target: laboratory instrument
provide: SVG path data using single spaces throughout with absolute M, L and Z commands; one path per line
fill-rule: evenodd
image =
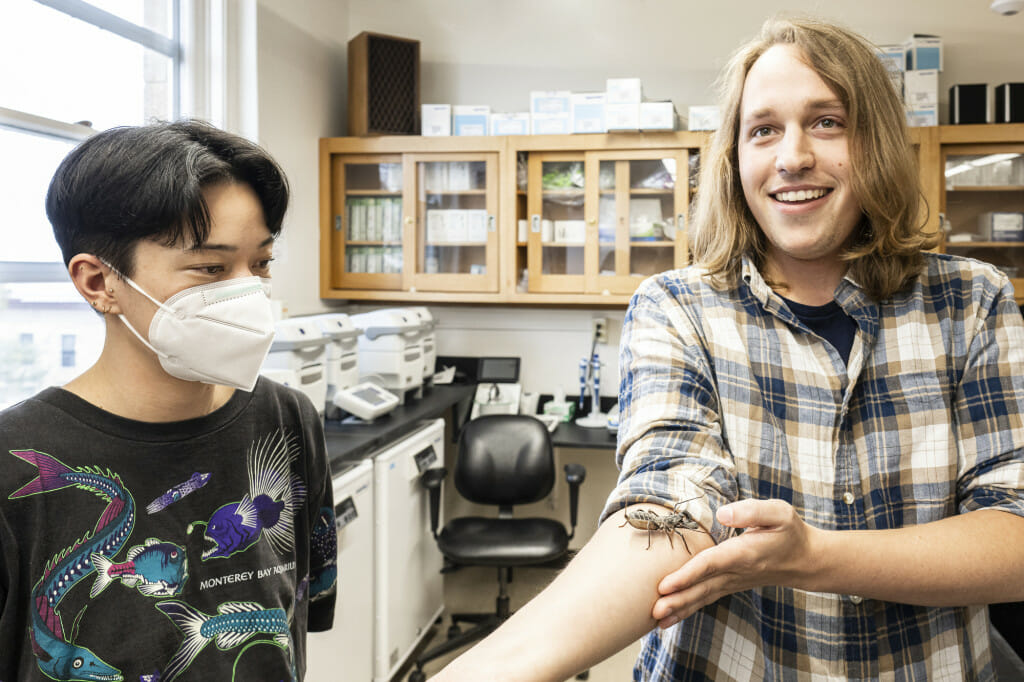
M 592 387 L 592 397 L 591 412 L 587 415 L 576 420 L 577 425 L 590 428 L 607 428 L 607 415 L 601 412 L 600 403 L 600 371 L 601 363 L 598 353 L 593 353 L 590 359 L 590 383 Z M 586 383 L 585 370 L 586 358 L 581 360 L 581 381 L 580 406 L 582 407 Z
M 435 329 L 437 321 L 425 306 L 415 306 L 406 309 L 419 320 L 422 326 L 419 332 L 419 338 L 422 348 L 423 372 L 423 382 L 425 386 L 431 384 L 435 373 L 436 357 L 436 338 Z
M 477 379 L 478 383 L 470 415 L 471 419 L 490 414 L 519 414 L 522 387 L 519 382 L 520 357 L 481 357 L 477 369 Z
M 410 435 L 374 454 L 375 558 L 376 571 L 375 596 L 374 682 L 388 682 L 408 658 L 443 611 L 442 557 L 431 531 L 428 490 L 419 483 L 422 471 L 444 465 L 444 419 L 426 421 Z
M 399 404 L 399 398 L 395 394 L 380 387 L 372 382 L 367 381 L 336 391 L 332 398 L 334 406 L 364 421 L 372 421 L 378 417 L 390 412 Z
M 351 387 L 359 382 L 358 351 L 357 337 L 363 332 L 356 327 L 349 315 L 342 313 L 324 313 L 303 318 L 317 324 L 327 341 L 326 365 L 327 371 L 326 406 L 326 415 L 329 419 L 338 417 L 338 408 L 335 404 L 334 397 L 337 392 Z
M 297 378 L 299 384 L 295 387 L 307 396 L 321 415 L 325 412 L 327 387 L 326 370 L 326 345 L 328 341 L 321 332 L 317 324 L 307 319 L 298 317 L 283 319 L 275 323 L 275 336 L 260 373 L 278 369 L 291 370 Z
M 359 372 L 361 379 L 374 378 L 376 383 L 396 394 L 403 403 L 408 392 L 416 392 L 415 397 L 421 397 L 423 380 L 422 342 L 420 337 L 424 324 L 418 317 L 401 308 L 388 308 L 350 316 L 354 324 L 364 332 L 358 338 Z

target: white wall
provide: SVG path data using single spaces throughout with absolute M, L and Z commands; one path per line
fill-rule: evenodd
M 274 279 L 274 297 L 284 301 L 291 311 L 309 312 L 320 308 L 318 273 L 319 199 L 318 138 L 341 135 L 345 133 L 348 22 L 346 0 L 290 0 L 286 3 L 260 0 L 258 7 L 258 53 L 259 143 L 266 147 L 282 166 L 290 182 L 292 197 L 281 238 L 275 248 Z
M 285 166 L 295 193 L 285 232 L 284 255 L 275 266 L 275 291 L 295 314 L 315 313 L 333 305 L 342 310 L 367 310 L 318 299 L 318 262 L 316 137 L 344 134 L 346 41 L 365 30 L 421 40 L 421 102 L 488 104 L 496 111 L 528 110 L 528 92 L 535 89 L 601 90 L 607 77 L 642 77 L 647 97 L 673 100 L 682 114 L 689 105 L 713 102 L 713 80 L 733 49 L 753 35 L 766 17 L 784 10 L 807 13 L 842 22 L 878 43 L 900 42 L 914 32 L 939 34 L 944 39 L 945 69 L 940 78 L 940 115 L 946 119 L 948 88 L 956 83 L 1024 81 L 1024 15 L 1004 18 L 989 11 L 988 0 L 862 0 L 858 2 L 733 0 L 727 3 L 699 3 L 676 0 L 475 0 L 310 0 L 281 3 L 260 1 L 260 138 Z M 610 316 L 612 339 L 617 340 L 624 311 L 558 310 L 456 306 L 430 307 L 439 320 L 439 351 L 451 355 L 519 355 L 524 359 L 522 373 L 525 390 L 548 392 L 559 386 L 571 394 L 577 390 L 577 361 L 589 351 L 590 317 Z M 605 366 L 602 395 L 615 395 L 618 386 L 615 344 L 598 348 Z
M 489 104 L 498 111 L 527 110 L 530 89 L 602 90 L 606 77 L 635 76 L 642 78 L 647 97 L 673 100 L 682 114 L 688 106 L 713 101 L 712 80 L 733 50 L 755 34 L 765 18 L 778 13 L 804 13 L 843 23 L 879 44 L 900 42 L 914 32 L 942 35 L 945 49 L 945 69 L 940 78 L 941 110 L 945 117 L 948 88 L 956 83 L 1023 81 L 1024 77 L 1024 14 L 1006 18 L 988 10 L 988 0 L 865 0 L 838 3 L 830 0 L 791 0 L 785 3 L 757 0 L 700 3 L 675 0 L 518 0 L 514 2 L 441 0 L 349 0 L 349 34 L 369 30 L 421 40 L 423 100 L 459 104 Z

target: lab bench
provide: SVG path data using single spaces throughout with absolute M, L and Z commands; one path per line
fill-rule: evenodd
M 369 423 L 354 424 L 336 420 L 325 420 L 325 432 L 329 461 L 333 471 L 338 472 L 360 461 L 379 449 L 401 438 L 415 429 L 422 420 L 443 416 L 449 408 L 453 408 L 456 429 L 461 426 L 469 412 L 476 385 L 465 384 L 436 385 L 425 389 L 423 397 L 418 399 L 410 398 L 389 413 Z
M 590 428 L 579 426 L 574 423 L 560 423 L 552 434 L 552 443 L 554 447 L 595 449 L 602 450 L 609 449 L 614 450 L 616 446 L 616 434 L 605 428 Z
M 437 632 L 436 623 L 444 609 L 443 563 L 431 533 L 425 490 L 417 483 L 424 466 L 444 466 L 445 453 L 452 445 L 444 440 L 456 441 L 471 412 L 476 383 L 428 386 L 420 398 L 409 397 L 406 402 L 368 424 L 326 419 L 325 432 L 339 527 L 338 542 L 339 592 L 335 627 L 331 632 L 311 634 L 309 646 L 309 667 L 316 679 L 329 674 L 344 660 L 359 682 L 399 681 Z M 562 422 L 551 435 L 555 448 L 586 448 L 606 451 L 615 447 L 615 436 L 606 429 L 588 429 Z M 596 519 L 599 510 L 594 508 L 588 515 Z
M 375 451 L 414 430 L 421 420 L 443 416 L 449 408 L 453 408 L 453 433 L 457 434 L 468 417 L 477 384 L 449 384 L 425 388 L 423 397 L 418 399 L 410 398 L 389 413 L 369 423 L 359 424 L 345 423 L 339 420 L 325 420 L 325 432 L 329 459 L 332 469 L 337 472 L 357 463 Z M 552 442 L 555 448 L 615 449 L 616 435 L 604 428 L 584 428 L 572 423 L 561 423 L 552 434 Z

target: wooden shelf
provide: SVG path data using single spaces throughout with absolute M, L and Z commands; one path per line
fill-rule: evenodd
M 584 196 L 585 190 L 581 188 L 574 188 L 572 189 L 545 189 L 541 192 L 543 196 L 570 196 L 574 197 L 579 196 Z
M 644 247 L 648 248 L 653 247 L 673 247 L 676 243 L 672 240 L 639 241 L 630 240 L 629 245 L 630 248 L 639 247 Z M 614 241 L 599 241 L 599 247 L 616 247 L 616 242 Z
M 402 198 L 402 193 L 400 190 L 396 191 L 377 189 L 346 189 L 345 194 L 347 196 L 363 196 L 370 197 L 374 196 L 393 197 Z
M 981 185 L 975 186 L 968 185 L 964 186 L 955 186 L 945 191 L 950 192 L 1024 192 L 1024 185 L 997 186 L 995 185 Z
M 676 190 L 672 189 L 645 189 L 633 188 L 628 191 L 630 196 L 673 196 Z M 616 194 L 616 190 L 612 189 L 600 189 L 599 194 L 603 196 L 613 196 Z
M 435 190 L 425 189 L 424 194 L 433 196 L 442 195 L 446 196 L 451 195 L 459 196 L 468 195 L 485 195 L 488 191 L 485 189 L 453 190 Z
M 400 247 L 404 244 L 400 241 L 384 241 L 354 240 L 345 240 L 345 246 L 377 246 Z
M 945 244 L 946 248 L 1024 248 L 1024 241 L 1002 241 L 998 242 L 986 241 L 952 242 L 947 241 Z
M 485 248 L 488 244 L 486 241 L 482 242 L 473 241 L 475 242 L 425 242 L 424 247 L 457 248 L 463 248 L 467 247 L 480 248 Z

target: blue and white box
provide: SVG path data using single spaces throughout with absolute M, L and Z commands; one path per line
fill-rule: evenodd
M 600 93 L 574 93 L 571 98 L 572 128 L 572 133 L 606 133 L 605 114 L 605 93 Z
M 983 238 L 996 242 L 1024 241 L 1024 213 L 1014 212 L 987 212 L 979 216 L 979 232 Z
M 878 55 L 889 76 L 894 88 L 898 95 L 903 96 L 903 86 L 904 72 L 906 68 L 906 50 L 903 45 L 891 44 L 878 46 Z
M 517 113 L 491 113 L 491 135 L 528 135 L 530 132 L 530 115 L 527 111 Z
M 661 101 L 659 102 L 641 102 L 640 107 L 640 114 L 639 129 L 645 131 L 676 131 L 678 116 L 672 101 Z
M 643 101 L 641 78 L 610 78 L 606 80 L 606 102 L 610 104 L 615 103 L 639 103 Z
M 710 131 L 717 130 L 721 124 L 721 108 L 717 105 L 695 105 L 689 107 L 687 121 L 689 130 L 694 131 Z
M 538 135 L 562 135 L 571 133 L 572 121 L 570 114 L 531 114 L 531 134 Z
M 892 71 L 901 72 L 906 70 L 906 48 L 901 44 L 886 44 L 877 46 L 878 56 L 888 71 Z
M 924 105 L 913 107 L 908 106 L 905 113 L 908 127 L 925 127 L 938 125 L 938 105 Z
M 486 105 L 458 105 L 453 108 L 453 127 L 455 136 L 483 136 L 488 134 L 489 130 L 490 107 Z
M 638 131 L 640 128 L 640 111 L 641 103 L 615 103 L 607 102 L 605 108 L 605 117 L 607 130 L 610 132 L 617 131 Z
M 530 96 L 530 111 L 531 115 L 560 115 L 569 118 L 571 115 L 571 91 L 531 91 Z
M 929 106 L 938 106 L 938 85 L 939 81 L 938 70 L 930 69 L 928 70 L 912 70 L 904 73 L 904 102 L 912 108 L 917 108 Z
M 450 104 L 423 104 L 421 107 L 421 134 L 424 136 L 450 136 L 452 128 L 452 109 Z
M 943 70 L 943 60 L 942 39 L 938 36 L 923 34 L 914 34 L 902 43 L 906 51 L 905 71 L 934 69 L 939 71 Z

